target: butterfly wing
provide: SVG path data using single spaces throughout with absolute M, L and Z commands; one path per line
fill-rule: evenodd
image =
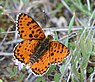
M 36 51 L 36 46 L 39 46 L 39 41 L 37 40 L 25 40 L 21 42 L 15 47 L 14 51 L 14 55 L 16 58 L 17 59 L 23 63 L 25 63 L 25 64 L 29 62 L 31 55 L 34 55 L 32 53 Z
M 31 68 L 34 73 L 34 74 L 39 75 L 41 75 L 45 73 L 48 69 L 50 64 L 49 57 L 49 50 L 46 51 L 42 54 L 44 55 L 40 57 L 37 59 L 39 60 L 34 63 L 33 64 L 31 67 Z
M 51 64 L 60 63 L 61 63 L 66 56 L 68 56 L 69 52 L 69 49 L 64 45 L 56 41 L 52 41 L 50 44 L 50 60 Z
M 43 31 L 34 19 L 26 14 L 22 13 L 18 15 L 17 20 L 17 24 L 16 25 L 18 28 L 19 33 L 21 38 L 26 39 L 44 39 L 45 37 L 45 35 Z

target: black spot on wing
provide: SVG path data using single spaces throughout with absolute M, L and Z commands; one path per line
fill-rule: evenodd
M 55 55 L 53 54 L 55 53 L 51 53 L 51 56 Z
M 32 38 L 33 37 L 32 34 L 29 34 L 29 37 Z

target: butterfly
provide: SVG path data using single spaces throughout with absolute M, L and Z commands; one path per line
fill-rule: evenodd
M 20 13 L 17 18 L 17 20 L 16 27 L 19 33 L 20 37 L 20 38 L 24 39 L 24 40 L 16 45 L 14 51 L 14 57 L 20 61 L 20 62 L 25 64 L 25 65 L 29 66 L 32 71 L 35 75 L 42 75 L 47 72 L 48 69 L 51 64 L 57 64 L 62 62 L 64 58 L 68 56 L 70 51 L 69 50 L 65 45 L 61 43 L 56 41 L 52 41 L 52 37 L 51 35 L 45 36 L 44 32 L 38 24 L 33 18 L 28 15 L 24 13 Z

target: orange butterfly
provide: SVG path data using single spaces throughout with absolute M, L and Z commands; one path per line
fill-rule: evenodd
M 51 64 L 61 63 L 65 57 L 69 54 L 69 49 L 64 45 L 63 44 L 56 41 L 52 41 L 52 36 L 48 35 L 48 37 L 46 38 L 44 33 L 43 31 L 34 19 L 27 15 L 27 14 L 22 13 L 20 14 L 19 14 L 17 22 L 17 24 L 16 24 L 21 38 L 25 40 L 21 42 L 15 47 L 14 54 L 15 58 L 29 66 L 30 66 L 30 68 L 33 72 L 33 73 L 37 75 L 41 75 L 45 73 L 48 69 Z

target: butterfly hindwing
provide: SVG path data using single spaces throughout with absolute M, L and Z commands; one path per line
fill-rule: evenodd
M 35 53 L 36 49 L 35 50 L 36 46 L 40 45 L 39 44 L 39 41 L 35 40 L 25 40 L 21 42 L 15 47 L 14 52 L 14 56 L 23 63 L 28 63 L 31 57 L 31 54 L 32 56 L 34 51 Z
M 42 57 L 41 55 L 38 59 L 39 60 L 35 62 L 31 67 L 32 71 L 37 75 L 41 75 L 45 73 L 48 69 L 50 64 L 49 57 L 49 50 L 48 50 L 44 52 Z
M 52 41 L 50 44 L 50 60 L 51 64 L 60 63 L 62 62 L 65 57 L 69 54 L 69 49 L 64 45 L 63 44 L 56 41 Z

